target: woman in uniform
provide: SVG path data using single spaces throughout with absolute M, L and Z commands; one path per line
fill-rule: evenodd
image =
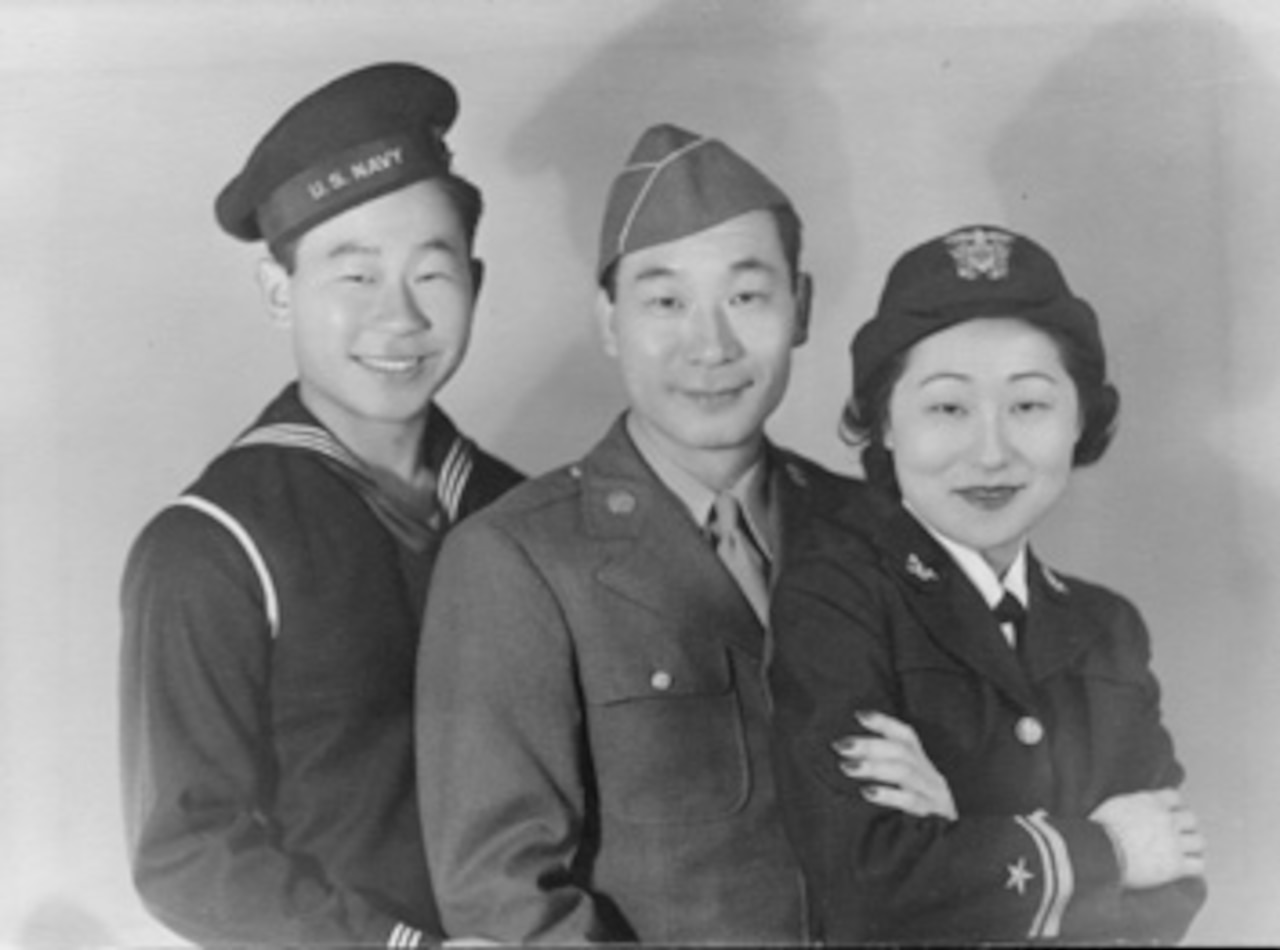
M 827 942 L 1025 941 L 1042 939 L 1176 941 L 1204 901 L 1203 840 L 1177 789 L 1184 775 L 1163 725 L 1147 630 L 1133 605 L 1108 589 L 1051 571 L 1028 547 L 1028 533 L 1061 499 L 1074 468 L 1096 462 L 1111 440 L 1118 409 L 1095 312 L 1072 293 L 1053 258 L 1038 243 L 998 227 L 961 228 L 906 252 L 891 269 L 877 314 L 858 331 L 852 347 L 855 386 L 842 422 L 842 436 L 861 447 L 870 491 L 821 520 L 793 550 L 773 595 L 774 656 L 770 676 L 776 713 L 774 739 L 787 827 L 809 880 L 812 914 Z M 950 786 L 952 815 L 915 815 L 890 805 L 891 788 L 848 781 L 879 736 L 873 709 L 904 719 Z

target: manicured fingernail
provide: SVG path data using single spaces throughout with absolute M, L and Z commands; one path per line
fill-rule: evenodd
M 881 791 L 880 786 L 868 785 L 861 788 L 860 791 L 864 798 L 870 801 L 876 801 L 880 798 Z
M 842 755 L 849 755 L 855 753 L 857 746 L 857 741 L 856 737 L 846 736 L 831 742 L 831 749 Z
M 864 761 L 858 757 L 848 757 L 842 759 L 840 763 L 841 770 L 852 777 L 856 777 L 861 771 Z

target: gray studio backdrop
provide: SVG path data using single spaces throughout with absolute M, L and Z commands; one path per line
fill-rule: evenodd
M 620 408 L 620 394 L 590 324 L 591 258 L 604 189 L 641 128 L 664 119 L 723 136 L 786 184 L 807 219 L 817 321 L 773 436 L 844 471 L 856 464 L 833 433 L 847 381 L 846 342 L 872 309 L 886 268 L 906 246 L 963 222 L 1003 223 L 1042 239 L 1101 314 L 1124 401 L 1120 439 L 1098 468 L 1084 473 L 1037 545 L 1051 564 L 1113 584 L 1137 600 L 1152 627 L 1169 720 L 1190 773 L 1188 793 L 1211 837 L 1211 900 L 1191 934 L 1200 943 L 1280 940 L 1280 842 L 1274 806 L 1280 773 L 1280 262 L 1280 6 L 1264 0 L 720 0 L 365 0 L 0 2 L 0 724 L 0 944 L 55 946 L 173 942 L 136 904 L 126 873 L 115 768 L 119 573 L 130 538 L 268 399 L 289 374 L 287 338 L 267 326 L 252 277 L 257 252 L 216 231 L 210 202 L 262 130 L 296 97 L 341 72 L 378 59 L 414 59 L 454 78 L 464 103 L 454 139 L 459 167 L 484 186 L 490 204 L 479 242 L 489 267 L 470 360 L 443 400 L 462 423 L 495 450 L 536 471 L 583 451 Z

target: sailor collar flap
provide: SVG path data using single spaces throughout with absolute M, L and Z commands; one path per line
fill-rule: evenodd
M 437 407 L 433 406 L 421 449 L 424 462 L 435 480 L 435 503 L 429 512 L 414 511 L 382 489 L 364 462 L 339 441 L 302 403 L 295 383 L 289 385 L 252 426 L 239 437 L 231 448 L 242 449 L 264 446 L 310 452 L 339 477 L 348 482 L 373 513 L 400 542 L 416 552 L 427 550 L 448 523 L 456 521 L 460 514 L 463 495 L 473 467 L 473 446 L 458 431 L 450 419 Z

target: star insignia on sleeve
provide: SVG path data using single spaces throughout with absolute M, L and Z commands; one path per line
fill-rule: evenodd
M 1007 869 L 1009 876 L 1005 886 L 1008 890 L 1015 890 L 1020 896 L 1025 895 L 1028 882 L 1032 880 L 1036 875 L 1026 867 L 1026 858 L 1020 857 L 1016 863 L 1009 865 Z

